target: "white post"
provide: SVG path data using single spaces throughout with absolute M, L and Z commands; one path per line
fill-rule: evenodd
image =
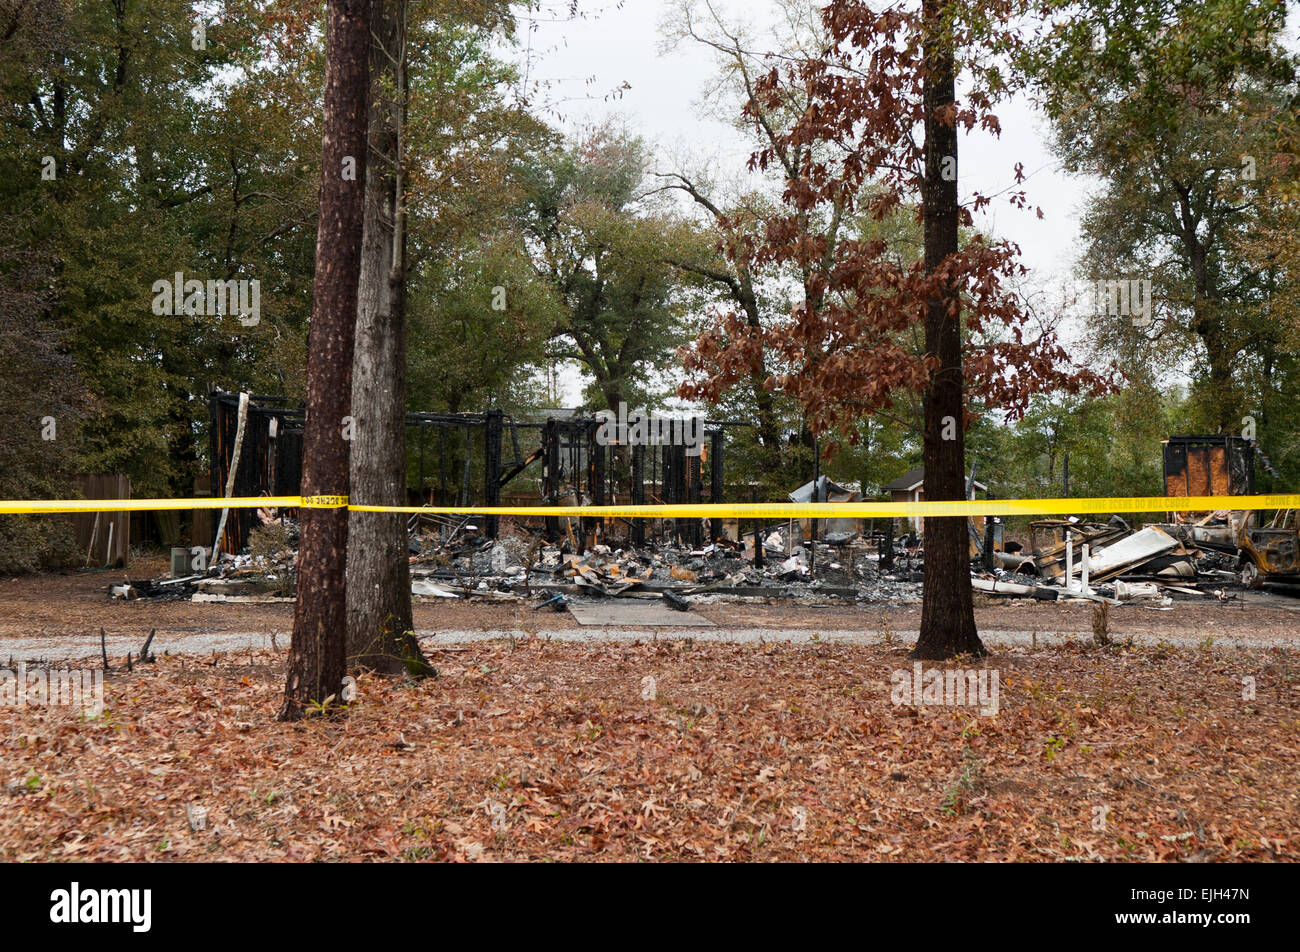
M 1085 542 L 1082 547 L 1081 568 L 1081 594 L 1088 595 L 1092 594 L 1089 587 L 1089 545 Z
M 1067 590 L 1071 590 L 1073 586 L 1073 541 L 1072 533 L 1067 528 L 1066 535 L 1066 557 L 1065 578 L 1064 585 Z
M 233 496 L 236 474 L 240 459 L 249 404 L 249 393 L 241 392 L 239 398 L 236 432 L 228 476 L 223 497 L 228 498 Z M 218 564 L 221 540 L 230 508 L 223 508 L 219 520 L 212 550 L 212 555 L 209 567 Z

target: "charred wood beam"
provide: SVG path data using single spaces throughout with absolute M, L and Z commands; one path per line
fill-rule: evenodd
M 634 445 L 631 449 L 632 460 L 631 469 L 631 498 L 634 505 L 644 504 L 645 497 L 644 476 L 645 449 L 643 445 Z M 644 546 L 646 541 L 645 524 L 645 519 L 633 519 L 632 524 L 632 541 L 635 546 Z
M 504 413 L 498 409 L 489 411 L 485 414 L 484 435 L 485 441 L 484 454 L 485 506 L 498 506 L 500 499 L 500 476 Z M 489 538 L 496 539 L 499 531 L 499 516 L 489 515 L 486 519 L 486 530 Z

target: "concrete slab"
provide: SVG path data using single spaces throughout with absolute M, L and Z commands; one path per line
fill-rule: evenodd
M 609 599 L 598 601 L 583 601 L 570 600 L 568 610 L 578 623 L 585 626 L 701 627 L 714 627 L 714 623 L 693 611 L 677 611 L 662 601 L 638 599 Z

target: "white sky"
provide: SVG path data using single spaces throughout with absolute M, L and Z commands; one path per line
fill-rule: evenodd
M 661 21 L 672 0 L 626 0 L 622 5 L 596 0 L 585 5 L 590 18 L 565 22 L 538 22 L 532 36 L 533 76 L 559 81 L 558 126 L 569 131 L 616 116 L 662 150 L 666 164 L 683 152 L 739 168 L 747 161 L 752 147 L 741 132 L 723 122 L 702 116 L 698 100 L 715 80 L 715 60 L 701 47 L 661 54 Z M 1020 243 L 1027 267 L 1059 277 L 1068 276 L 1078 236 L 1077 220 L 1084 184 L 1060 173 L 1044 139 L 1045 123 L 1025 100 L 1014 100 L 998 110 L 1004 132 L 999 140 L 987 135 L 965 136 L 960 155 L 960 181 L 963 197 L 975 190 L 994 192 L 1013 185 L 1013 164 L 1023 161 L 1030 201 L 1044 208 L 1044 220 L 998 201 L 978 225 Z M 729 4 L 756 23 L 763 23 L 767 0 L 738 3 Z M 625 82 L 631 86 L 620 95 L 609 95 Z
M 531 78 L 553 80 L 554 123 L 569 132 L 617 117 L 659 149 L 667 172 L 683 155 L 715 162 L 721 168 L 743 169 L 752 148 L 742 133 L 727 123 L 701 115 L 700 98 L 715 81 L 715 59 L 698 44 L 684 44 L 675 52 L 660 54 L 663 38 L 660 24 L 672 0 L 584 0 L 584 19 L 566 20 L 563 1 L 538 17 L 561 16 L 554 22 L 537 21 L 530 37 L 520 32 L 521 53 L 531 45 Z M 975 220 L 978 228 L 1020 244 L 1030 289 L 1060 289 L 1072 280 L 1079 239 L 1079 219 L 1092 185 L 1088 181 L 1063 174 L 1048 147 L 1045 121 L 1023 97 L 1004 103 L 997 112 L 1003 130 L 1000 138 L 978 133 L 962 138 L 959 156 L 959 184 L 964 199 L 977 190 L 988 195 L 1012 186 L 1014 163 L 1022 162 L 1028 178 L 1024 186 L 1030 205 L 1043 208 L 1043 220 L 1000 199 Z M 772 0 L 720 0 L 720 6 L 757 24 L 770 21 Z M 577 375 L 568 375 L 567 392 L 571 404 L 579 401 Z M 1293 50 L 1296 24 L 1293 16 L 1290 23 Z M 625 82 L 631 87 L 611 96 Z

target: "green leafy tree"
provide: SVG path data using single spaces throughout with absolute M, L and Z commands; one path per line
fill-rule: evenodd
M 1170 370 L 1192 361 L 1197 428 L 1231 432 L 1259 402 L 1259 374 L 1241 372 L 1281 357 L 1275 316 L 1265 316 L 1259 305 L 1267 293 L 1267 274 L 1239 250 L 1271 202 L 1273 130 L 1279 122 L 1290 122 L 1295 67 L 1280 45 L 1285 12 L 1283 3 L 1228 0 L 1189 4 L 1166 0 L 1088 0 L 1054 5 L 1060 12 L 1027 60 L 1053 125 L 1055 148 L 1069 171 L 1097 176 L 1103 185 L 1088 207 L 1083 221 L 1085 277 L 1095 281 L 1150 281 L 1152 311 L 1137 315 L 1120 300 L 1089 301 L 1095 341 L 1102 347 Z
M 633 406 L 650 402 L 657 378 L 672 365 L 675 350 L 685 339 L 684 319 L 691 299 L 676 269 L 668 263 L 685 243 L 695 240 L 694 231 L 646 198 L 647 153 L 644 144 L 635 137 L 615 129 L 600 129 L 565 147 L 552 152 L 533 170 L 524 202 L 524 225 L 538 276 L 552 287 L 563 305 L 562 317 L 550 331 L 550 358 L 576 361 L 592 378 L 590 402 L 616 410 L 621 401 Z

